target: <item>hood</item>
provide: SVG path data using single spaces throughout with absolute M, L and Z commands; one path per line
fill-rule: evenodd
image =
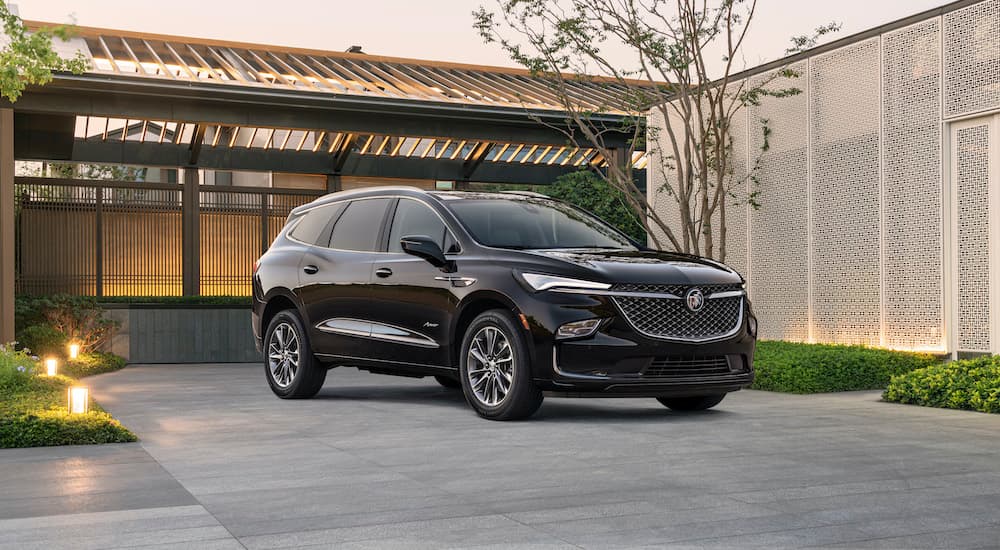
M 742 282 L 742 277 L 729 267 L 709 259 L 690 255 L 650 250 L 632 251 L 616 251 L 562 250 L 536 250 L 529 253 L 568 263 L 592 272 L 595 278 L 604 282 L 660 284 L 738 284 Z

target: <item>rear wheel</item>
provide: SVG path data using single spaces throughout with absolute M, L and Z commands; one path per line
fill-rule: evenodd
M 467 402 L 483 417 L 492 420 L 513 420 L 529 417 L 539 408 L 543 399 L 542 393 L 532 380 L 527 346 L 519 329 L 511 314 L 504 310 L 489 310 L 477 316 L 469 326 L 464 336 L 460 356 L 460 379 Z
M 709 409 L 719 404 L 725 398 L 726 394 L 689 397 L 662 397 L 656 398 L 660 403 L 673 410 L 678 411 L 700 411 Z
M 446 388 L 455 389 L 461 388 L 462 386 L 461 382 L 458 379 L 448 376 L 435 375 L 434 377 L 437 382 L 442 386 Z
M 273 392 L 282 399 L 310 398 L 320 391 L 325 380 L 327 369 L 317 361 L 312 352 L 303 324 L 294 310 L 284 310 L 275 315 L 268 327 L 264 341 L 266 377 Z

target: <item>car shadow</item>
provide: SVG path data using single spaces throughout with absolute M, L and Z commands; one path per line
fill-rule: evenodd
M 693 412 L 677 412 L 664 407 L 651 398 L 625 399 L 634 406 L 625 407 L 617 406 L 610 407 L 603 403 L 586 398 L 574 398 L 548 397 L 539 410 L 527 421 L 563 422 L 586 422 L 590 423 L 652 420 L 691 421 L 717 420 L 733 414 L 723 409 Z M 447 407 L 457 409 L 469 409 L 461 390 L 445 388 L 432 384 L 425 386 L 384 386 L 380 385 L 328 386 L 313 398 L 317 400 L 399 403 L 432 407 Z

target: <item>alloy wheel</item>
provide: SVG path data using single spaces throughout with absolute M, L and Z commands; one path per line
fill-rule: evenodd
M 474 395 L 478 401 L 487 406 L 496 406 L 503 402 L 511 388 L 514 376 L 514 351 L 503 331 L 496 327 L 488 326 L 479 330 L 473 338 L 469 347 L 467 375 Z
M 299 367 L 299 340 L 294 328 L 289 323 L 283 322 L 275 326 L 268 348 L 268 366 L 275 384 L 281 388 L 287 388 L 292 382 Z

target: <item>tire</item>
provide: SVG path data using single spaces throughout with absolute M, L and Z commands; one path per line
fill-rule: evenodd
M 313 355 L 304 325 L 295 310 L 285 310 L 278 313 L 268 325 L 263 346 L 265 373 L 270 387 L 277 396 L 283 399 L 294 399 L 311 398 L 319 392 L 325 380 L 327 370 Z
M 719 404 L 725 398 L 726 394 L 717 395 L 686 397 L 662 397 L 656 398 L 660 403 L 674 411 L 701 411 L 709 409 Z
M 455 378 L 448 376 L 435 375 L 434 378 L 440 385 L 446 388 L 453 389 L 457 389 L 462 388 L 461 382 Z
M 463 337 L 460 353 L 460 378 L 466 400 L 479 415 L 490 420 L 513 420 L 527 418 L 536 412 L 543 400 L 542 391 L 533 383 L 527 344 L 519 327 L 510 313 L 504 310 L 489 310 L 476 317 L 469 326 Z

